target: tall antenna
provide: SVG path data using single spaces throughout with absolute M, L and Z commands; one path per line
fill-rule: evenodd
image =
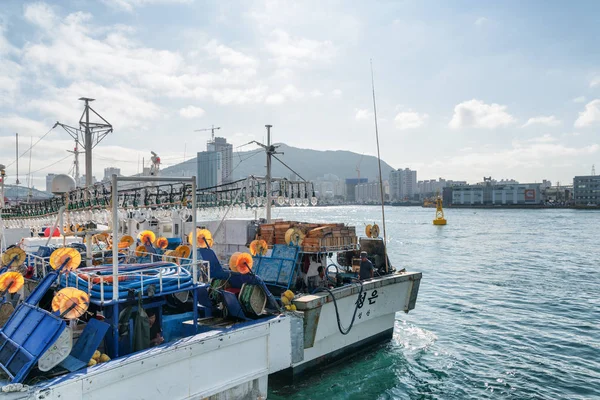
M 591 171 L 591 175 L 594 176 L 596 175 L 595 170 L 595 166 L 593 163 Z
M 85 107 L 79 121 L 79 128 L 72 127 L 58 122 L 55 125 L 59 125 L 69 133 L 73 139 L 83 147 L 85 152 L 86 170 L 86 186 L 91 186 L 93 173 L 92 170 L 92 149 L 106 137 L 109 133 L 113 132 L 113 126 L 107 121 L 88 104 L 96 99 L 82 97 L 78 99 L 85 102 Z M 99 122 L 90 122 L 90 111 L 99 119 Z
M 381 197 L 382 219 L 384 238 L 384 257 L 385 261 L 386 273 L 388 273 L 389 269 L 387 253 L 387 239 L 386 230 L 384 200 L 384 193 L 382 176 L 381 165 L 380 151 L 377 119 L 376 102 L 374 82 L 374 77 L 372 59 L 370 61 L 371 70 L 372 86 L 372 91 L 374 114 L 375 131 L 376 135 L 377 149 L 378 161 L 379 175 L 380 191 Z
M 74 156 L 74 169 L 76 185 L 78 188 L 80 185 L 79 183 L 80 179 L 80 175 L 79 162 L 78 155 L 83 152 L 79 151 L 78 142 L 76 138 L 75 142 L 75 145 L 74 150 L 67 150 L 67 152 L 72 153 Z
M 20 183 L 19 178 L 19 140 L 18 133 L 14 134 L 16 135 L 16 183 L 17 187 Z M 17 197 L 18 195 L 18 187 L 17 189 Z
M 265 176 L 266 184 L 266 217 L 267 223 L 271 223 L 271 208 L 272 204 L 271 189 L 271 174 L 272 176 L 271 168 L 272 158 L 276 154 L 282 154 L 275 151 L 280 145 L 271 145 L 271 131 L 272 125 L 268 124 L 265 125 L 267 132 L 267 145 L 254 140 L 250 142 L 256 144 L 264 149 L 267 157 L 266 160 L 267 163 L 266 168 L 266 178 Z
M 33 149 L 32 151 L 33 143 L 33 137 L 31 137 L 30 143 L 29 162 L 27 179 L 28 193 L 27 201 L 29 202 L 31 200 L 32 194 L 32 187 L 31 183 L 32 179 L 31 172 L 31 167 L 32 155 Z

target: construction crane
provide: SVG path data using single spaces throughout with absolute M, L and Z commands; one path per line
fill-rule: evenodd
M 211 131 L 211 140 L 214 141 L 215 135 L 215 130 L 221 129 L 221 127 L 214 127 L 214 125 L 213 124 L 211 128 L 206 128 L 195 130 L 194 131 L 194 132 Z
M 356 166 L 356 170 L 358 175 L 358 179 L 357 184 L 360 184 L 360 165 L 363 159 L 364 155 L 364 153 L 363 153 L 360 158 L 359 161 Z

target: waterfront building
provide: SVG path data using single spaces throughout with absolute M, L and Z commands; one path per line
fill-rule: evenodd
M 233 160 L 233 148 L 232 144 L 227 143 L 226 139 L 222 137 L 216 137 L 207 143 L 207 152 L 217 152 L 221 154 L 221 176 L 220 181 L 223 183 L 232 182 Z
M 104 176 L 103 181 L 106 182 L 110 181 L 113 174 L 118 175 L 116 176 L 121 176 L 121 172 L 120 168 L 110 167 L 104 169 Z
M 518 184 L 494 184 L 490 180 L 486 180 L 484 184 L 456 186 L 450 188 L 452 195 L 451 205 L 531 205 L 540 204 L 544 201 L 540 183 Z
M 86 176 L 84 173 L 79 179 L 79 181 L 76 181 L 77 186 L 80 187 L 85 187 L 86 185 Z M 92 185 L 97 183 L 97 180 L 95 176 L 92 176 Z
M 392 200 L 405 200 L 413 198 L 417 190 L 417 171 L 413 171 L 408 168 L 391 171 L 389 176 L 390 198 Z
M 49 193 L 52 193 L 52 182 L 56 174 L 52 173 L 48 173 L 46 177 L 46 189 L 45 191 Z
M 439 180 L 434 179 L 428 180 L 418 181 L 417 186 L 417 193 L 423 198 L 435 196 L 442 193 L 444 188 L 452 186 L 460 186 L 468 184 L 466 181 L 461 181 L 447 180 L 440 177 Z
M 568 204 L 572 201 L 573 197 L 573 186 L 562 186 L 557 184 L 556 186 L 551 186 L 544 188 L 542 183 L 543 196 L 546 203 L 558 205 L 563 205 Z
M 318 177 L 314 182 L 316 195 L 320 198 L 325 199 L 343 198 L 345 195 L 345 186 L 344 181 L 340 179 L 337 175 L 331 174 L 328 173 L 321 177 Z
M 575 205 L 600 205 L 600 176 L 592 175 L 587 176 L 575 176 L 573 182 L 573 189 L 574 191 L 573 198 Z
M 355 185 L 355 202 L 362 204 L 381 204 L 381 186 L 377 180 L 372 182 L 362 183 Z M 386 194 L 389 193 L 389 185 L 388 181 L 383 181 L 384 189 L 384 198 L 387 198 Z
M 347 178 L 345 181 L 345 200 L 348 202 L 352 202 L 352 203 L 356 201 L 356 192 L 355 187 L 359 184 L 367 183 L 368 182 L 368 178 Z

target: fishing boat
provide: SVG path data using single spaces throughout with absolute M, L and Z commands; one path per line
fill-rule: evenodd
M 113 177 L 110 183 L 78 189 L 66 176 L 56 177 L 57 197 L 48 201 L 2 209 L 3 244 L 20 229 L 48 232 L 48 238 L 25 238 L 21 244 L 28 251 L 7 249 L 2 258 L 4 272 L 25 275 L 19 288 L 20 278 L 0 279 L 3 303 L 13 307 L 0 331 L 0 369 L 5 373 L 3 396 L 10 399 L 164 398 L 175 399 L 206 398 L 266 398 L 269 376 L 293 378 L 392 337 L 396 312 L 414 309 L 422 274 L 394 267 L 388 257 L 384 238 L 379 237 L 378 229 L 368 229 L 365 237 L 357 238 L 355 228 L 330 222 L 318 223 L 271 220 L 271 206 L 295 203 L 304 206 L 317 205 L 310 182 L 271 178 L 270 159 L 275 150 L 268 133 L 266 177 L 252 177 L 209 191 L 197 190 L 195 177 Z M 355 270 L 358 251 L 367 251 L 377 271 L 375 278 L 357 282 Z M 225 218 L 232 207 L 256 208 L 264 205 L 267 218 L 240 220 Z M 227 210 L 220 220 L 198 220 L 199 210 L 216 206 Z M 148 312 L 160 328 L 162 341 L 152 347 L 150 333 Z M 325 267 L 325 283 L 316 288 L 310 284 L 319 273 L 319 267 Z M 120 190 L 122 182 L 136 182 L 142 185 Z

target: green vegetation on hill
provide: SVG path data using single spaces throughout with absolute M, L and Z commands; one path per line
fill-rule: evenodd
M 364 155 L 348 151 L 342 151 L 303 149 L 281 144 L 277 151 L 284 153 L 276 156 L 279 158 L 303 177 L 308 180 L 314 180 L 327 174 L 332 174 L 337 176 L 341 179 L 358 177 L 357 165 L 360 161 L 360 178 L 367 178 L 371 181 L 378 178 L 378 172 L 377 157 Z M 233 179 L 243 178 L 249 175 L 264 176 L 266 161 L 264 152 L 256 150 L 245 152 L 234 152 L 233 169 L 232 173 Z M 197 175 L 196 157 L 181 163 L 161 170 L 161 176 L 188 176 Z M 273 159 L 273 177 L 289 177 L 291 172 L 278 161 Z M 382 160 L 382 172 L 384 180 L 388 179 L 389 173 L 393 168 Z

